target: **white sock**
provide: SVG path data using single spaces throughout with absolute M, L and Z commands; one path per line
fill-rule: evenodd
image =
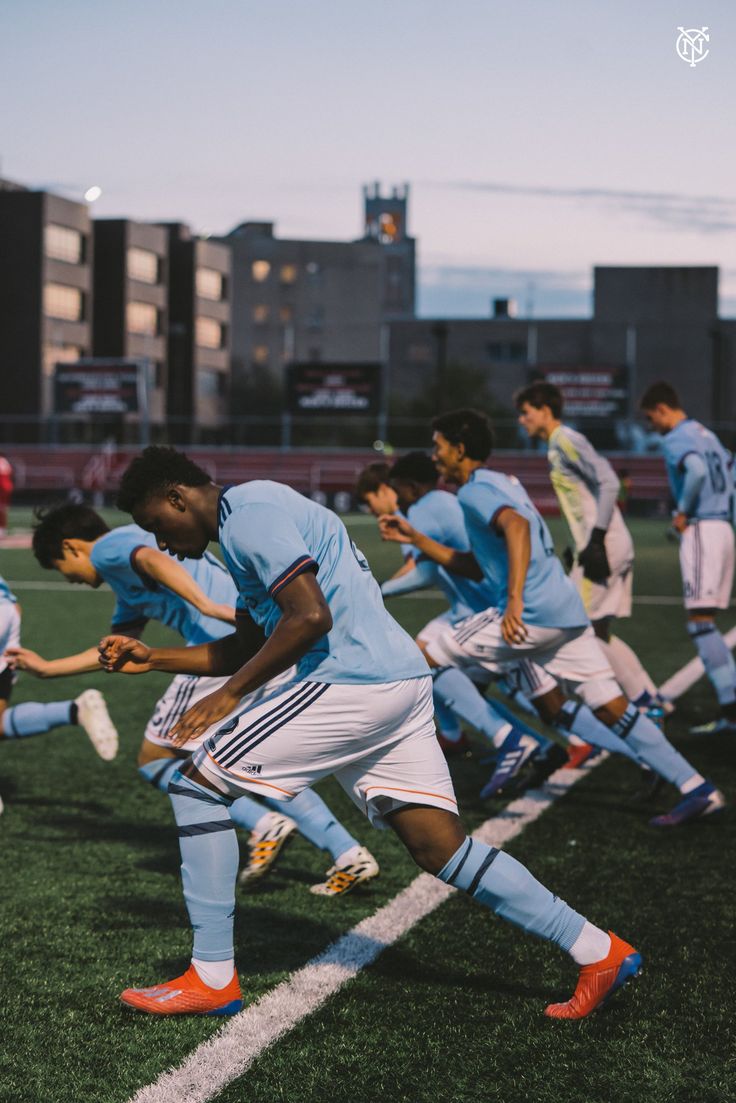
M 702 775 L 695 773 L 680 786 L 680 791 L 684 796 L 696 789 L 700 785 L 704 783 L 705 779 Z
M 234 959 L 219 961 L 202 961 L 192 957 L 192 962 L 201 980 L 210 987 L 216 989 L 222 989 L 231 981 L 235 967 Z
M 644 692 L 649 693 L 652 697 L 656 696 L 657 691 L 656 687 L 633 650 L 622 640 L 616 636 L 612 636 L 608 642 L 598 639 L 612 668 L 616 679 L 627 698 L 631 701 L 638 699 Z
M 492 740 L 493 744 L 496 748 L 500 747 L 512 729 L 511 723 L 506 723 L 493 735 Z
M 335 865 L 342 866 L 350 864 L 360 858 L 360 852 L 362 848 L 358 843 L 341 854 L 335 861 Z
M 570 955 L 577 964 L 582 966 L 601 961 L 607 957 L 611 944 L 610 935 L 586 921 L 580 934 L 570 950 Z

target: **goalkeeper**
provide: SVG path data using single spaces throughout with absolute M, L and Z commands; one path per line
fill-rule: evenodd
M 614 619 L 631 616 L 632 602 L 634 547 L 631 536 L 616 502 L 619 490 L 619 480 L 608 460 L 599 455 L 585 436 L 562 422 L 563 398 L 561 391 L 551 383 L 538 381 L 519 391 L 515 398 L 520 423 L 530 437 L 547 442 L 551 481 L 574 542 L 574 553 L 568 555 L 571 578 L 580 592 L 585 608 L 617 679 L 627 697 L 641 709 L 662 706 L 654 683 L 631 648 L 612 632 Z

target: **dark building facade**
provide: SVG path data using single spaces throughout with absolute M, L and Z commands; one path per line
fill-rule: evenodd
M 217 432 L 230 417 L 230 330 L 231 251 L 228 247 L 211 240 L 194 237 L 186 225 L 172 224 L 166 227 L 169 237 L 170 277 L 169 281 L 168 392 L 168 412 L 172 432 L 183 440 L 208 441 L 217 440 Z
M 413 317 L 415 294 L 415 243 L 407 231 L 408 188 L 396 189 L 388 196 L 382 196 L 378 185 L 364 191 L 364 235 L 358 240 L 345 242 L 278 239 L 272 222 L 243 222 L 222 240 L 231 247 L 233 258 L 232 297 L 232 355 L 235 380 L 269 377 L 277 386 L 282 384 L 285 366 L 292 362 L 347 363 L 379 362 L 385 355 L 385 324 L 392 318 Z
M 88 206 L 46 192 L 25 190 L 13 185 L 0 188 L 0 407 L 4 416 L 14 419 L 18 439 L 37 439 L 41 429 L 32 422 L 47 418 L 53 411 L 53 375 L 56 362 L 72 361 L 92 353 L 93 284 L 92 279 L 92 235 Z
M 148 360 L 151 366 L 150 417 L 154 424 L 163 422 L 167 414 L 166 400 L 168 367 L 168 235 L 161 226 L 122 219 L 99 219 L 94 221 L 94 276 L 96 303 L 93 319 L 93 351 L 95 356 Z
M 578 383 L 580 421 L 606 427 L 605 447 L 628 447 L 639 445 L 636 426 L 638 397 L 649 384 L 664 377 L 676 386 L 689 413 L 709 424 L 732 424 L 736 415 L 736 322 L 718 318 L 718 268 L 710 267 L 597 267 L 594 271 L 594 313 L 590 319 L 534 319 L 503 316 L 484 319 L 434 318 L 392 321 L 389 326 L 388 377 L 394 410 L 410 413 L 413 404 L 430 394 L 438 406 L 446 405 L 445 397 L 459 405 L 451 380 L 465 370 L 486 387 L 498 417 L 514 420 L 513 392 L 535 376 L 554 372 L 556 378 Z M 612 397 L 606 402 L 601 381 L 610 376 Z M 504 444 L 525 443 L 523 435 L 517 441 L 505 440 Z M 473 405 L 473 393 L 467 394 L 466 404 Z

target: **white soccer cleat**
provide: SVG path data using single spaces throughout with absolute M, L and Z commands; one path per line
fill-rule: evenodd
M 238 884 L 246 887 L 261 878 L 270 870 L 283 847 L 296 831 L 297 824 L 292 818 L 271 811 L 266 827 L 260 831 L 252 831 L 248 841 L 249 857 L 247 864 L 239 871 Z
M 118 750 L 118 732 L 110 718 L 105 700 L 101 692 L 95 689 L 89 689 L 80 694 L 75 700 L 77 711 L 77 722 L 85 731 L 98 755 L 105 761 L 111 761 L 116 757 Z
M 366 883 L 379 875 L 380 870 L 377 862 L 370 852 L 364 847 L 359 847 L 350 861 L 342 865 L 335 865 L 327 871 L 325 882 L 310 886 L 310 892 L 317 895 L 332 896 L 344 895 L 351 891 L 359 885 Z

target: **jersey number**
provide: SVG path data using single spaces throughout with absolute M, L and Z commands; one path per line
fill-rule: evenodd
M 706 456 L 712 488 L 715 493 L 723 493 L 726 488 L 726 479 L 722 464 L 721 458 L 718 453 L 709 451 Z
M 364 555 L 351 539 L 351 548 L 354 556 L 358 564 L 363 571 L 370 572 L 370 567 Z

